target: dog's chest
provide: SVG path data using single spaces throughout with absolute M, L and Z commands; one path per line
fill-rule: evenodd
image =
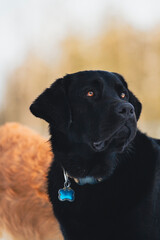
M 63 214 L 65 214 L 58 219 L 60 223 L 64 233 L 65 233 L 69 240 L 82 240 L 80 239 L 89 240 L 95 240 L 99 239 L 114 240 L 121 239 L 126 240 L 130 239 L 131 240 L 143 240 L 141 239 L 149 240 L 151 239 L 158 240 L 155 235 L 156 230 L 156 226 L 153 226 L 153 221 L 146 219 L 139 215 L 137 211 L 134 213 L 130 213 L 126 215 L 111 215 L 110 211 L 108 216 L 106 209 L 102 207 L 98 207 L 94 206 L 93 210 L 88 204 L 88 208 L 80 203 L 79 207 L 71 209 L 72 208 L 63 208 Z
M 58 205 L 55 205 L 55 213 L 59 221 L 64 233 L 68 236 L 70 240 L 75 239 L 77 240 L 82 239 L 91 240 L 104 239 L 105 235 L 107 239 L 112 240 L 121 239 L 126 240 L 131 239 L 135 240 L 140 240 L 144 239 L 149 240 L 152 235 L 153 238 L 153 231 L 151 232 L 151 226 L 153 226 L 153 223 L 148 213 L 149 206 L 143 203 L 142 202 L 143 208 L 140 206 L 131 210 L 124 209 L 124 206 L 126 206 L 126 202 L 123 203 L 121 199 L 112 199 L 108 197 L 105 190 L 98 187 L 92 186 L 77 186 L 76 184 L 72 184 L 72 188 L 74 189 L 75 193 L 75 202 L 58 202 Z M 143 216 L 141 212 L 139 209 L 143 209 Z M 148 221 L 147 215 L 150 220 Z

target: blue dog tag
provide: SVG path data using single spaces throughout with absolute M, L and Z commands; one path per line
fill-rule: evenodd
M 58 197 L 60 201 L 68 201 L 73 202 L 75 199 L 75 195 L 74 190 L 69 187 L 64 187 L 64 188 L 59 190 L 58 193 Z

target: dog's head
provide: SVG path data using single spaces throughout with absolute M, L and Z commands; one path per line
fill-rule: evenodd
M 55 155 L 59 153 L 66 153 L 66 158 L 60 157 L 62 166 L 68 171 L 70 175 L 76 177 L 91 176 L 98 177 L 111 175 L 117 164 L 115 155 L 123 152 L 134 138 L 136 134 L 137 126 L 137 121 L 139 118 L 141 110 L 141 104 L 138 100 L 128 88 L 124 79 L 120 74 L 103 71 L 85 71 L 67 75 L 63 78 L 59 79 L 43 92 L 33 103 L 30 108 L 31 112 L 36 116 L 46 120 L 49 124 L 52 137 L 51 139 L 53 148 Z

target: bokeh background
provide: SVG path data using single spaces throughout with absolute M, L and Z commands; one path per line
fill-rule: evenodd
M 0 0 L 0 125 L 10 121 L 14 121 L 22 123 L 34 129 L 43 135 L 47 137 L 47 124 L 42 120 L 38 119 L 31 115 L 29 107 L 33 100 L 47 87 L 56 79 L 68 73 L 90 69 L 97 69 L 117 72 L 123 75 L 127 81 L 130 87 L 143 104 L 143 109 L 139 125 L 140 129 L 154 137 L 160 137 L 160 0 L 59 0 Z

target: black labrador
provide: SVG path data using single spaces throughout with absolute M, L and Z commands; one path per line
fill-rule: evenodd
M 64 239 L 69 240 L 160 240 L 160 151 L 159 140 L 154 139 L 145 135 L 137 129 L 137 124 L 141 111 L 141 104 L 138 100 L 128 88 L 124 79 L 120 74 L 104 71 L 83 71 L 76 73 L 67 75 L 63 78 L 57 80 L 38 97 L 33 103 L 30 108 L 32 113 L 36 116 L 46 120 L 49 124 L 52 148 L 55 156 L 50 168 L 48 175 L 48 191 L 55 215 L 59 222 Z

